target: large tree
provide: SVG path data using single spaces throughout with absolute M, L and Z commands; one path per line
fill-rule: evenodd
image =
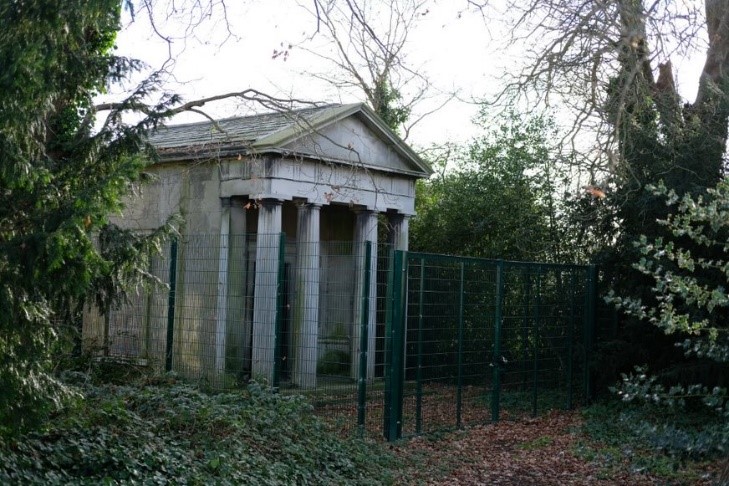
M 510 2 L 507 18 L 513 20 L 511 41 L 524 52 L 524 69 L 511 77 L 499 99 L 513 101 L 513 97 L 546 103 L 558 103 L 573 113 L 572 134 L 577 148 L 587 149 L 589 165 L 583 167 L 592 186 L 600 184 L 608 197 L 582 207 L 593 211 L 586 221 L 603 220 L 592 228 L 604 232 L 605 251 L 600 258 L 612 266 L 627 265 L 637 257 L 631 243 L 642 234 L 657 236 L 666 231 L 655 221 L 666 216 L 666 206 L 644 188 L 661 180 L 679 194 L 696 194 L 716 185 L 726 170 L 725 155 L 729 109 L 729 2 L 725 0 L 690 2 L 619 0 L 614 2 L 565 0 L 532 0 L 527 2 Z M 705 59 L 694 101 L 685 100 L 678 94 L 673 62 L 687 56 L 700 57 L 705 51 Z M 486 11 L 493 6 L 486 2 L 470 1 Z
M 715 180 L 722 168 L 722 159 L 727 136 L 726 119 L 729 112 L 726 93 L 729 72 L 729 2 L 722 0 L 679 2 L 659 0 L 620 0 L 611 2 L 567 0 L 532 0 L 525 2 L 509 2 L 507 19 L 512 21 L 510 42 L 523 53 L 524 70 L 505 74 L 509 80 L 500 98 L 527 97 L 533 102 L 556 103 L 571 109 L 574 115 L 573 134 L 586 128 L 596 128 L 601 165 L 596 168 L 610 173 L 630 177 L 631 168 L 623 156 L 630 137 L 636 107 L 653 106 L 657 122 L 666 133 L 679 133 L 687 128 L 700 126 L 704 134 L 704 151 L 710 159 L 703 164 L 701 175 Z M 694 101 L 681 99 L 677 91 L 673 63 L 688 56 L 695 58 L 703 55 L 705 60 Z M 490 2 L 469 1 L 492 13 Z
M 122 124 L 119 110 L 113 110 L 99 131 L 93 131 L 92 97 L 136 67 L 134 62 L 111 55 L 113 44 L 118 27 L 121 8 L 119 0 L 81 1 L 15 1 L 0 5 L 0 158 L 0 346 L 0 432 L 22 428 L 66 395 L 68 391 L 50 375 L 51 353 L 61 324 L 67 324 L 80 307 L 91 300 L 106 308 L 120 296 L 123 282 L 133 281 L 149 245 L 154 245 L 157 238 L 139 239 L 107 226 L 108 214 L 121 208 L 121 199 L 137 179 L 144 164 L 144 134 L 154 121 L 149 118 L 134 127 Z M 143 85 L 129 102 L 146 93 Z M 98 246 L 93 240 L 92 235 L 99 235 Z
M 558 104 L 571 113 L 573 146 L 587 153 L 579 174 L 588 177 L 589 191 L 599 191 L 601 198 L 586 195 L 574 205 L 580 210 L 571 215 L 583 222 L 595 241 L 603 241 L 592 256 L 603 268 L 604 281 L 621 295 L 632 295 L 648 305 L 656 305 L 652 280 L 631 267 L 641 256 L 633 243 L 645 234 L 651 239 L 672 237 L 665 226 L 657 223 L 669 215 L 664 201 L 646 188 L 661 181 L 679 196 L 698 195 L 715 186 L 726 172 L 725 156 L 729 110 L 729 0 L 678 2 L 663 0 L 529 0 L 528 2 L 509 1 L 506 18 L 512 20 L 510 41 L 523 52 L 524 68 L 511 77 L 499 100 L 513 103 L 515 98 L 545 104 Z M 686 364 L 669 339 L 657 328 L 626 318 L 608 360 L 613 365 L 628 367 L 637 362 L 651 362 L 654 368 L 669 371 Z M 697 58 L 705 56 L 694 99 L 683 99 L 676 87 L 687 73 L 676 73 L 673 66 L 688 57 Z M 468 2 L 490 12 L 497 4 L 474 1 Z
M 174 230 L 174 219 L 151 235 L 138 236 L 109 224 L 109 215 L 122 210 L 123 200 L 142 178 L 144 166 L 155 159 L 154 149 L 146 142 L 149 131 L 173 115 L 227 97 L 244 98 L 279 107 L 290 102 L 265 96 L 253 89 L 185 102 L 173 93 L 166 93 L 160 89 L 161 71 L 155 72 L 131 89 L 126 98 L 114 103 L 94 104 L 95 97 L 110 86 L 126 81 L 141 65 L 136 61 L 113 55 L 123 5 L 154 13 L 152 2 L 143 1 L 139 6 L 119 0 L 12 0 L 0 4 L 0 218 L 0 398 L 0 434 L 31 424 L 70 393 L 51 373 L 53 351 L 61 331 L 75 327 L 82 306 L 92 303 L 104 311 L 122 301 L 128 291 L 145 280 L 148 258 L 164 236 Z M 220 2 L 211 0 L 190 6 L 194 26 L 195 8 Z M 125 116 L 135 112 L 137 121 L 129 123 Z
M 366 1 L 360 0 L 303 0 L 299 3 L 310 12 L 317 28 L 309 41 L 325 39 L 329 48 L 318 46 L 312 49 L 307 41 L 297 46 L 324 62 L 327 67 L 326 72 L 313 72 L 309 74 L 329 84 L 339 92 L 357 92 L 385 122 L 405 139 L 409 136 L 411 129 L 425 117 L 443 107 L 453 96 L 436 93 L 422 66 L 415 66 L 408 60 L 409 39 L 423 17 L 428 16 L 431 0 Z M 412 117 L 413 109 L 432 96 L 442 98 L 435 108 L 414 118 Z

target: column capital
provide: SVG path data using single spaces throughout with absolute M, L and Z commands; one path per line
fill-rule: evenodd
M 388 212 L 386 213 L 385 213 L 387 217 L 390 221 L 395 222 L 407 221 L 411 216 L 411 215 L 399 212 Z
M 361 215 L 378 214 L 378 212 L 372 209 L 370 209 L 366 207 L 356 207 L 351 210 L 357 215 Z
M 279 206 L 283 204 L 283 200 L 282 199 L 274 198 L 262 198 L 257 201 L 260 205 L 267 206 Z
M 322 205 L 321 203 L 313 202 L 309 202 L 305 200 L 297 200 L 293 202 L 296 206 L 298 210 L 311 209 L 321 209 Z

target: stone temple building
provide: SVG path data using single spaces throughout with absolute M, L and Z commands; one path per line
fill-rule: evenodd
M 84 325 L 85 337 L 102 343 L 106 354 L 142 359 L 192 376 L 242 375 L 270 380 L 283 369 L 292 384 L 304 388 L 316 387 L 318 375 L 334 372 L 356 378 L 364 331 L 367 336 L 366 376 L 375 376 L 377 327 L 377 252 L 379 243 L 390 243 L 387 248 L 408 249 L 408 219 L 414 215 L 415 183 L 433 171 L 364 104 L 318 106 L 297 110 L 170 126 L 159 129 L 150 139 L 158 150 L 159 161 L 148 168 L 153 180 L 140 188 L 139 194 L 128 199 L 126 211 L 114 222 L 127 228 L 146 232 L 160 226 L 173 214 L 181 214 L 185 223 L 173 254 L 164 254 L 150 269 L 171 287 L 146 292 L 128 306 L 105 316 L 86 315 Z M 372 258 L 364 258 L 368 246 Z

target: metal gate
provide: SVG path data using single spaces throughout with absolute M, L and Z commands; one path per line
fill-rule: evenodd
M 572 408 L 574 404 L 587 401 L 590 387 L 588 365 L 594 322 L 596 270 L 594 266 L 564 265 L 514 262 L 395 251 L 388 283 L 384 435 L 390 441 L 406 436 L 506 419 L 556 408 Z

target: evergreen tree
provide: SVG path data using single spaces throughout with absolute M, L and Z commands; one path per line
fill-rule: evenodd
M 143 239 L 108 225 L 108 215 L 122 209 L 122 198 L 140 178 L 141 170 L 153 156 L 144 137 L 173 98 L 168 98 L 137 125 L 124 125 L 121 114 L 126 109 L 137 105 L 155 87 L 153 79 L 142 84 L 131 97 L 109 112 L 101 127 L 96 130 L 93 97 L 137 68 L 136 62 L 112 55 L 122 6 L 119 0 L 11 0 L 0 4 L 0 197 L 0 388 L 0 433 L 8 433 L 35 423 L 44 413 L 59 405 L 70 392 L 51 374 L 53 348 L 58 344 L 59 331 L 76 321 L 81 307 L 92 302 L 104 310 L 119 302 L 128 286 L 140 281 L 149 251 L 168 228 Z
M 726 87 L 715 86 L 716 90 L 707 91 L 703 85 L 695 104 L 682 104 L 674 86 L 670 64 L 662 65 L 656 81 L 650 68 L 637 69 L 648 57 L 648 44 L 643 40 L 624 48 L 618 58 L 620 69 L 608 84 L 608 93 L 605 111 L 607 119 L 614 129 L 619 155 L 615 168 L 608 182 L 609 190 L 600 213 L 601 220 L 592 222 L 596 231 L 604 232 L 604 247 L 594 255 L 594 261 L 601 265 L 604 277 L 603 288 L 611 289 L 620 295 L 631 296 L 650 306 L 658 305 L 654 290 L 655 281 L 633 267 L 642 257 L 636 242 L 646 237 L 650 240 L 673 238 L 669 228 L 661 222 L 669 216 L 669 208 L 661 196 L 648 188 L 660 182 L 679 198 L 700 196 L 718 184 L 725 171 L 724 159 L 729 102 L 724 94 Z M 695 366 L 696 362 L 687 362 L 681 352 L 673 346 L 673 340 L 658 329 L 645 321 L 622 315 L 618 336 L 606 346 L 611 350 L 602 358 L 613 366 L 600 367 L 601 372 L 611 371 L 608 381 L 615 379 L 618 371 L 624 371 L 637 363 L 650 363 L 658 374 L 674 375 L 677 368 L 693 370 L 684 377 L 691 382 L 706 373 L 708 369 Z M 642 25 L 640 6 L 636 3 L 634 12 L 626 17 L 625 22 L 637 29 Z M 678 241 L 689 249 L 700 250 L 693 241 Z M 716 79 L 722 83 L 727 83 L 723 76 Z

